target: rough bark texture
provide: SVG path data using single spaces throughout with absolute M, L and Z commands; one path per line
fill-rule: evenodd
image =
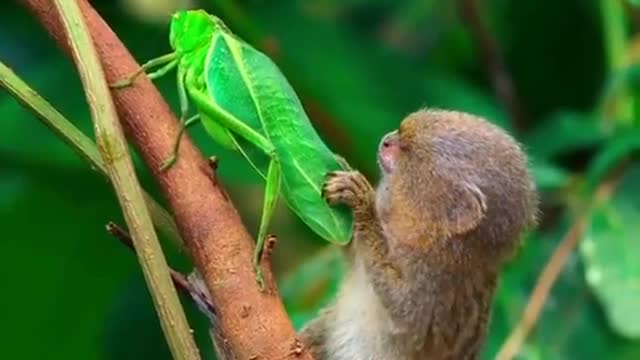
M 179 128 L 176 118 L 158 91 L 145 76 L 140 76 L 134 87 L 111 92 L 127 137 L 136 147 L 157 180 L 169 202 L 184 241 L 211 294 L 213 304 L 220 317 L 219 322 L 222 342 L 226 352 L 237 359 L 313 359 L 301 346 L 291 323 L 278 296 L 270 269 L 265 268 L 265 276 L 273 292 L 259 293 L 251 266 L 251 259 L 254 242 L 244 226 L 236 210 L 200 152 L 186 136 L 182 141 L 178 163 L 164 174 L 158 170 L 162 162 L 170 153 Z M 138 64 L 113 32 L 86 0 L 78 0 L 100 57 L 108 81 L 112 83 L 122 79 L 139 69 Z M 30 10 L 68 55 L 69 47 L 57 13 L 50 0 L 22 0 L 23 4 Z

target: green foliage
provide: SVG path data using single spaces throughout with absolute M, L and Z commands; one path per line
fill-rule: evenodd
M 482 15 L 501 50 L 506 68 L 512 77 L 528 122 L 520 129 L 495 93 L 476 41 L 450 1 L 346 1 L 324 0 L 261 2 L 200 1 L 195 4 L 220 17 L 232 31 L 256 47 L 275 49 L 273 58 L 301 100 L 309 118 L 326 144 L 375 181 L 378 175 L 375 153 L 381 135 L 396 127 L 402 116 L 423 106 L 451 108 L 481 114 L 511 132 L 525 145 L 543 201 L 542 225 L 526 238 L 516 258 L 506 266 L 495 300 L 491 332 L 482 358 L 491 359 L 519 320 L 543 266 L 579 215 L 588 210 L 589 222 L 578 249 L 569 258 L 544 307 L 541 317 L 522 350 L 520 359 L 640 359 L 640 290 L 640 193 L 637 155 L 640 144 L 639 67 L 636 54 L 637 26 L 630 21 L 635 9 L 620 1 L 481 1 Z M 0 216 L 3 226 L 0 263 L 3 289 L 0 358 L 14 359 L 87 359 L 170 358 L 134 255 L 103 232 L 105 222 L 122 218 L 110 186 L 9 96 L 0 91 Z M 334 298 L 346 270 L 338 247 L 328 247 L 285 206 L 279 203 L 271 228 L 279 240 L 273 259 L 286 307 L 298 329 Z M 26 11 L 17 6 L 2 5 L 0 15 L 0 57 L 84 132 L 93 138 L 89 114 L 75 70 Z M 264 192 L 263 180 L 240 154 L 225 151 L 198 126 L 189 133 L 205 154 L 221 156 L 219 173 L 249 229 L 257 229 Z M 168 21 L 125 11 L 134 1 L 91 1 L 139 60 L 169 52 Z M 204 358 L 213 358 L 203 317 L 185 300 Z M 623 163 L 621 180 L 610 197 L 590 210 L 595 191 Z M 174 77 L 158 80 L 157 85 L 175 110 L 179 109 Z M 191 266 L 185 256 L 168 248 L 170 264 L 186 272 Z M 147 189 L 156 188 L 141 161 L 136 164 Z
M 551 159 L 565 154 L 596 147 L 604 140 L 606 135 L 602 129 L 602 124 L 600 118 L 594 114 L 589 114 L 570 112 L 555 112 L 547 118 L 541 119 L 539 124 L 527 134 L 526 144 L 530 152 L 531 156 L 544 159 Z
M 593 186 L 602 180 L 611 169 L 623 159 L 631 157 L 640 147 L 640 131 L 634 130 L 622 132 L 608 141 L 593 158 L 592 163 L 587 174 L 586 178 L 591 186 Z
M 345 272 L 346 266 L 340 248 L 333 246 L 329 246 L 307 259 L 305 263 L 297 267 L 290 274 L 286 274 L 281 281 L 280 292 L 286 308 L 291 315 L 295 328 L 300 328 L 317 314 L 318 310 L 329 304 L 336 295 Z
M 637 165 L 629 170 L 622 180 L 615 195 L 610 201 L 596 207 L 591 214 L 591 225 L 580 247 L 581 254 L 585 262 L 587 282 L 603 305 L 609 322 L 614 330 L 624 336 L 631 338 L 640 338 L 640 322 L 637 317 L 639 306 L 638 302 L 640 298 L 640 242 L 638 238 L 640 231 L 640 194 L 637 190 L 637 185 L 640 180 L 640 169 Z

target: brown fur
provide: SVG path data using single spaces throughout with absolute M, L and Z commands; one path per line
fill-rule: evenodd
M 383 167 L 384 175 L 376 192 L 358 171 L 333 173 L 325 185 L 325 196 L 331 204 L 344 203 L 352 208 L 355 220 L 353 241 L 351 245 L 350 268 L 337 300 L 301 331 L 302 338 L 317 360 L 359 360 L 476 359 L 482 347 L 490 317 L 490 309 L 500 267 L 514 252 L 525 229 L 535 224 L 538 201 L 533 182 L 527 170 L 526 158 L 517 143 L 501 129 L 480 118 L 465 113 L 435 110 L 412 113 L 402 122 L 399 129 L 385 137 L 385 141 L 393 145 L 390 170 Z

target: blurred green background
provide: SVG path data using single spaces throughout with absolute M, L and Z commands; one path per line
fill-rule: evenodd
M 518 256 L 506 267 L 494 305 L 494 314 L 484 359 L 491 359 L 519 319 L 538 276 L 554 250 L 581 218 L 588 226 L 574 233 L 580 239 L 545 305 L 542 317 L 522 350 L 521 359 L 640 359 L 640 166 L 634 151 L 640 147 L 640 105 L 638 101 L 640 42 L 635 36 L 640 23 L 640 11 L 628 0 L 479 0 L 477 13 L 469 12 L 471 1 L 423 0 L 274 0 L 268 1 L 94 0 L 97 9 L 140 62 L 168 51 L 168 15 L 178 8 L 201 7 L 221 17 L 232 30 L 256 46 L 269 49 L 300 96 L 317 129 L 328 144 L 374 181 L 378 178 L 374 154 L 381 135 L 394 128 L 405 115 L 423 106 L 469 111 L 484 116 L 510 131 L 527 149 L 542 196 L 543 219 L 539 229 L 528 236 Z M 2 89 L 0 99 L 0 359 L 170 359 L 135 255 L 105 233 L 104 226 L 110 219 L 124 224 L 111 186 Z M 22 7 L 7 1 L 0 6 L 0 59 L 12 68 L 82 130 L 93 137 L 87 108 L 78 77 L 68 60 Z M 279 239 L 274 262 L 287 308 L 298 328 L 335 294 L 344 267 L 333 248 L 328 248 L 281 204 L 271 227 Z M 190 132 L 206 154 L 221 156 L 220 174 L 249 229 L 255 232 L 262 199 L 262 183 L 240 156 L 222 151 L 207 139 L 202 128 L 194 127 Z M 486 64 L 496 46 L 515 89 L 515 101 L 495 90 L 496 68 Z M 184 303 L 205 357 L 213 358 L 204 320 L 186 298 Z M 190 262 L 172 246 L 166 246 L 171 265 L 188 271 Z M 177 98 L 171 77 L 157 83 L 175 109 Z M 137 162 L 141 180 L 152 193 L 159 194 L 143 163 Z M 614 190 L 591 208 L 596 190 L 607 186 Z

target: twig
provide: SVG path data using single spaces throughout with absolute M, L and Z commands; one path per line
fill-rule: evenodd
M 224 347 L 225 341 L 219 326 L 219 315 L 211 303 L 206 287 L 203 283 L 201 277 L 197 271 L 192 272 L 187 278 L 181 273 L 170 268 L 171 277 L 175 287 L 185 295 L 191 298 L 198 308 L 209 320 L 210 328 L 210 332 L 217 354 L 217 359 L 222 360 L 234 359 L 229 349 Z M 109 222 L 106 226 L 108 232 L 131 250 L 135 252 L 132 240 L 129 234 L 123 229 L 113 222 Z
M 491 79 L 492 85 L 497 96 L 509 113 L 516 131 L 523 131 L 526 127 L 527 123 L 512 79 L 503 62 L 497 42 L 489 30 L 480 13 L 477 0 L 459 0 L 459 3 L 462 16 L 468 24 L 471 35 L 475 38 L 475 42 L 479 48 L 481 55 L 483 61 Z
M 546 301 L 555 282 L 559 276 L 565 263 L 579 242 L 588 226 L 591 212 L 594 207 L 610 198 L 624 173 L 626 162 L 620 165 L 613 171 L 612 175 L 598 186 L 592 201 L 580 214 L 569 229 L 565 236 L 558 245 L 539 277 L 523 313 L 523 316 L 500 349 L 496 356 L 496 360 L 511 360 L 518 354 L 527 337 L 536 324 Z
M 599 0 L 602 29 L 604 40 L 606 60 L 610 78 L 614 77 L 616 73 L 625 69 L 629 66 L 630 62 L 628 43 L 629 34 L 627 29 L 628 21 L 625 11 L 624 5 L 622 0 Z M 629 91 L 628 86 L 624 86 L 623 91 L 615 98 L 610 100 L 606 110 L 609 119 L 617 125 L 632 125 L 636 117 L 634 113 L 634 101 L 636 101 Z
M 136 251 L 170 349 L 175 359 L 198 360 L 200 357 L 175 289 L 171 283 L 168 267 L 154 229 L 129 155 L 127 146 L 103 72 L 101 65 L 79 7 L 75 1 L 56 0 L 55 4 L 65 28 L 73 55 L 85 92 L 90 108 L 98 145 L 128 225 L 132 230 L 132 237 Z
M 97 148 L 91 139 L 79 130 L 67 119 L 33 89 L 21 79 L 9 68 L 0 61 L 0 84 L 22 104 L 36 115 L 39 120 L 48 127 L 64 141 L 94 169 L 110 180 L 104 163 L 101 158 Z M 174 221 L 170 214 L 157 203 L 148 193 L 144 192 L 145 201 L 150 212 L 153 222 L 162 233 L 177 244 L 183 244 Z
M 211 301 L 220 315 L 220 326 L 224 336 L 225 346 L 236 359 L 247 359 L 257 356 L 266 359 L 312 359 L 306 350 L 298 356 L 289 353 L 290 346 L 296 342 L 296 333 L 279 297 L 262 294 L 257 288 L 251 264 L 254 243 L 233 206 L 225 197 L 223 190 L 203 157 L 187 136 L 183 138 L 179 151 L 179 161 L 167 172 L 158 171 L 163 160 L 170 154 L 180 127 L 170 109 L 157 90 L 145 76 L 138 78 L 134 87 L 112 93 L 125 131 L 159 184 L 170 205 L 180 232 L 211 296 Z M 140 67 L 108 26 L 85 0 L 78 0 L 102 62 L 107 80 L 112 84 L 137 71 Z M 51 9 L 50 0 L 21 0 L 64 50 L 69 52 L 68 44 L 58 17 Z M 265 268 L 265 274 L 268 281 L 274 282 L 269 268 Z
M 599 1 L 602 26 L 602 30 L 605 40 L 606 59 L 609 70 L 615 70 L 622 69 L 629 65 L 629 56 L 627 44 L 628 42 L 628 35 L 627 30 L 628 20 L 626 16 L 623 1 L 617 0 L 612 1 L 606 0 Z
M 207 296 L 194 288 L 186 277 L 181 273 L 171 268 L 169 268 L 170 275 L 174 285 L 182 294 L 191 298 L 200 309 L 210 320 L 214 325 L 216 322 L 216 312 L 209 300 Z M 128 233 L 114 222 L 109 222 L 106 226 L 107 232 L 117 239 L 128 248 L 134 252 L 135 252 L 133 241 Z

